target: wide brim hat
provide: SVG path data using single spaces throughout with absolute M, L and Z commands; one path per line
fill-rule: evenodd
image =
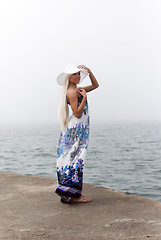
M 88 75 L 88 71 L 85 69 L 78 68 L 78 66 L 74 64 L 71 64 L 66 67 L 65 68 L 63 72 L 57 77 L 57 81 L 59 85 L 64 85 L 64 82 L 67 75 L 73 74 L 79 72 L 80 72 L 80 82 Z

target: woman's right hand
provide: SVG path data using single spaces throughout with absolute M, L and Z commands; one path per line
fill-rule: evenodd
M 77 89 L 78 93 L 84 97 L 85 98 L 87 98 L 87 95 L 85 89 L 84 89 L 80 87 L 80 88 Z

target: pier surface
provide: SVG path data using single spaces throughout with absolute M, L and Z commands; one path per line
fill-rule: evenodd
M 0 173 L 0 240 L 55 240 L 59 239 L 66 240 L 80 240 L 84 239 L 93 240 L 142 240 L 146 239 L 153 240 L 161 240 L 161 203 L 135 196 L 134 195 L 128 196 L 120 192 L 88 184 L 84 184 L 84 194 L 92 197 L 93 201 L 90 203 L 62 204 L 59 198 L 54 192 L 57 185 L 57 180 L 52 178 L 36 177 L 32 176 Z

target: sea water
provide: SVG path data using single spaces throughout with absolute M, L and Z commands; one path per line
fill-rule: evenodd
M 89 143 L 85 165 L 84 174 L 84 182 L 117 190 L 124 192 L 127 194 L 133 194 L 152 199 L 161 202 L 161 123 L 96 123 L 91 125 Z M 18 126 L 0 126 L 0 172 L 32 175 L 39 176 L 52 177 L 56 178 L 56 149 L 60 132 L 59 124 L 51 123 L 49 124 L 21 124 Z

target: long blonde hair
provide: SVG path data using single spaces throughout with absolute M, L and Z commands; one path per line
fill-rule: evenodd
M 68 74 L 65 78 L 64 85 L 63 83 L 62 95 L 59 107 L 58 113 L 58 117 L 60 121 L 61 125 L 61 128 L 64 133 L 66 127 L 69 120 L 69 109 L 67 101 L 67 93 L 69 82 L 70 75 Z

